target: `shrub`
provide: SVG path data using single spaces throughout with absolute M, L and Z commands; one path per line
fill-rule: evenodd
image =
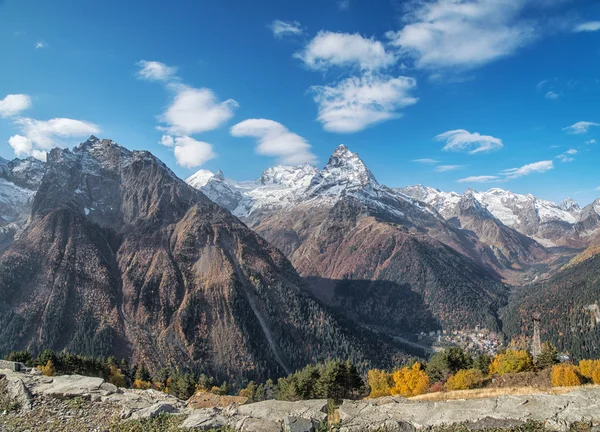
M 536 364 L 539 368 L 543 369 L 551 367 L 559 362 L 558 357 L 558 352 L 556 348 L 551 344 L 546 342 L 542 346 L 542 350 L 539 356 L 535 360 Z
M 445 391 L 444 384 L 440 381 L 433 383 L 428 390 L 429 393 L 434 393 L 441 392 Z
M 582 380 L 577 367 L 571 364 L 560 364 L 552 367 L 551 378 L 552 385 L 556 387 L 559 386 L 577 386 L 582 384 Z
M 396 371 L 393 375 L 395 386 L 392 390 L 392 395 L 399 395 L 407 397 L 416 396 L 425 393 L 429 387 L 430 381 L 428 376 L 421 368 L 420 363 L 415 363 L 411 368 L 407 367 L 402 368 Z
M 600 360 L 581 360 L 579 363 L 579 371 L 582 376 L 588 379 L 593 379 L 593 375 L 595 370 L 600 369 Z
M 126 381 L 125 376 L 119 368 L 115 366 L 110 366 L 109 381 L 109 382 L 118 387 L 126 387 Z
M 436 353 L 432 356 L 426 367 L 426 371 L 431 380 L 436 381 L 444 381 L 451 375 L 462 369 L 468 369 L 473 367 L 473 358 L 461 348 L 457 347 L 446 348 L 443 352 Z
M 483 384 L 484 378 L 484 374 L 478 369 L 469 369 L 467 370 L 460 370 L 455 374 L 451 376 L 446 383 L 446 389 L 451 391 L 452 390 L 464 390 L 471 389 L 479 387 Z
M 14 351 L 9 354 L 7 358 L 8 361 L 19 362 L 24 363 L 27 367 L 31 367 L 33 364 L 33 360 L 32 356 L 30 352 L 25 350 L 26 351 Z
M 491 375 L 495 374 L 502 375 L 509 373 L 516 373 L 530 371 L 534 369 L 533 359 L 529 352 L 522 350 L 506 350 L 505 352 L 498 354 L 494 357 L 490 366 L 490 373 Z
M 600 384 L 600 367 L 594 370 L 592 374 L 592 382 L 595 384 Z
M 54 376 L 55 372 L 54 362 L 52 360 L 48 360 L 46 364 L 43 366 L 41 366 L 41 371 L 42 375 L 49 376 Z
M 391 395 L 392 388 L 394 385 L 394 381 L 393 374 L 387 372 L 383 370 L 373 369 L 374 370 L 369 370 L 367 375 L 368 379 L 368 384 L 370 388 L 370 392 L 369 396 L 373 398 Z
M 138 389 L 146 390 L 151 388 L 152 386 L 151 382 L 147 381 L 143 381 L 138 379 L 135 379 L 133 383 L 133 388 Z

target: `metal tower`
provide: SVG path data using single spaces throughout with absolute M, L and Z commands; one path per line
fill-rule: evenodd
M 532 317 L 534 328 L 534 332 L 533 336 L 531 353 L 534 358 L 537 358 L 541 353 L 541 345 L 540 330 L 539 326 L 541 317 L 539 313 L 535 313 Z

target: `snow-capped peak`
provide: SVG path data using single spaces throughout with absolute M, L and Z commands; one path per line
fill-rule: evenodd
M 350 151 L 344 144 L 338 146 L 330 158 L 326 166 L 314 176 L 309 187 L 309 192 L 311 196 L 320 195 L 339 195 L 345 192 L 351 192 L 369 186 L 377 188 L 378 184 L 374 176 L 357 154 Z
M 296 189 L 297 188 L 306 188 L 309 184 L 314 175 L 318 173 L 318 169 L 307 163 L 303 165 L 293 166 L 279 166 L 268 168 L 263 172 L 259 181 L 261 185 L 281 185 Z
M 195 188 L 199 189 L 203 187 L 208 183 L 211 178 L 215 177 L 215 174 L 209 170 L 201 169 L 186 179 L 186 183 Z
M 581 208 L 577 202 L 570 197 L 567 198 L 560 203 L 559 207 L 563 210 L 571 212 L 575 211 L 576 212 L 581 210 Z

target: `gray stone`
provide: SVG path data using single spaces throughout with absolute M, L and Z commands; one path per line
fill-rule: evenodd
M 133 420 L 150 418 L 150 419 L 154 418 L 160 414 L 165 413 L 174 413 L 178 411 L 177 408 L 170 404 L 162 402 L 159 402 L 149 407 L 138 410 L 132 413 L 130 417 Z
M 53 377 L 52 382 L 39 385 L 36 389 L 37 392 L 42 394 L 60 399 L 79 397 L 83 397 L 91 393 L 99 391 L 101 386 L 104 382 L 102 378 L 79 376 L 81 375 L 65 375 L 61 376 Z
M 314 432 L 315 428 L 312 420 L 304 418 L 288 416 L 284 418 L 284 432 Z
M 21 409 L 26 410 L 30 410 L 33 405 L 33 400 L 32 396 L 24 384 L 22 380 L 17 379 L 8 381 L 7 387 L 7 391 L 10 397 Z
M 242 416 L 268 420 L 275 422 L 282 423 L 287 416 L 297 417 L 315 420 L 319 422 L 325 421 L 327 417 L 327 400 L 311 400 L 295 402 L 281 401 L 271 400 L 244 405 L 237 407 L 238 412 Z
M 281 432 L 281 424 L 268 420 L 264 419 L 248 418 L 244 418 L 238 421 L 235 425 L 235 429 L 241 432 Z
M 117 393 L 119 389 L 117 389 L 119 388 L 111 383 L 105 382 L 104 382 L 100 385 L 100 389 L 107 393 L 108 394 L 104 394 L 105 396 L 110 394 Z
M 182 424 L 182 428 L 187 429 L 192 429 L 207 430 L 220 428 L 228 425 L 228 419 L 221 414 L 221 410 L 215 408 L 211 409 L 206 409 L 194 410 L 186 419 Z

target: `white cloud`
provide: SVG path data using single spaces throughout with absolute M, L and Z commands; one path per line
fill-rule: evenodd
M 409 23 L 397 32 L 388 32 L 386 36 L 390 39 L 392 44 L 400 49 L 402 53 L 415 58 L 417 68 L 455 67 L 465 69 L 482 65 L 514 53 L 520 48 L 532 42 L 536 36 L 535 28 L 530 22 L 518 18 L 528 0 L 473 0 L 469 1 L 453 0 L 435 0 L 433 1 L 414 1 L 409 4 L 412 8 L 407 16 Z
M 435 171 L 438 172 L 444 172 L 458 170 L 463 168 L 465 166 L 461 165 L 440 165 L 436 167 L 435 166 Z
M 418 159 L 414 159 L 413 162 L 425 164 L 436 164 L 441 162 L 438 160 L 433 159 L 429 158 L 422 158 Z
M 470 176 L 472 177 L 468 177 L 457 180 L 458 183 L 484 183 L 494 181 L 498 179 L 498 177 L 496 176 Z
M 42 49 L 47 47 L 48 46 L 46 42 L 42 41 L 38 41 L 35 45 L 35 49 Z
M 141 60 L 136 64 L 139 68 L 137 74 L 138 78 L 139 78 L 151 81 L 168 81 L 172 79 L 176 78 L 177 68 L 168 66 L 162 62 Z
M 173 85 L 169 87 L 175 91 L 175 95 L 171 104 L 164 113 L 160 116 L 161 121 L 169 126 L 161 128 L 170 134 L 182 136 L 214 130 L 230 119 L 234 113 L 234 109 L 238 107 L 238 103 L 234 99 L 229 99 L 223 102 L 219 102 L 215 94 L 210 89 L 204 88 L 194 88 L 183 85 Z
M 13 148 L 15 155 L 19 157 L 24 156 L 30 156 L 32 153 L 32 142 L 27 137 L 20 135 L 15 135 L 10 137 L 8 141 L 9 145 Z
M 268 156 L 274 156 L 278 158 L 279 163 L 292 165 L 316 161 L 315 155 L 311 153 L 311 146 L 304 138 L 290 131 L 280 123 L 267 119 L 249 119 L 235 125 L 231 129 L 231 135 L 238 137 L 250 137 L 258 139 L 257 153 Z
M 83 137 L 100 133 L 100 128 L 93 123 L 84 121 L 66 118 L 56 118 L 45 121 L 42 121 L 29 118 L 20 118 L 15 121 L 20 126 L 22 134 L 14 135 L 9 139 L 9 143 L 17 156 L 33 156 L 44 161 L 46 151 L 54 147 L 61 147 L 67 145 L 61 139 L 66 139 Z
M 573 162 L 575 159 L 575 158 L 567 156 L 568 155 L 562 154 L 555 157 L 558 159 L 562 162 L 565 163 L 569 162 Z
M 161 144 L 174 147 L 174 154 L 178 164 L 184 167 L 189 168 L 197 167 L 216 157 L 211 144 L 204 142 L 198 141 L 188 136 L 173 137 L 167 136 L 163 136 L 161 140 Z
M 358 34 L 340 33 L 325 31 L 320 31 L 306 46 L 303 51 L 296 53 L 294 57 L 301 59 L 308 68 L 316 70 L 324 70 L 335 66 L 340 67 L 358 67 L 362 70 L 377 70 L 391 65 L 396 62 L 396 57 L 391 53 L 386 51 L 384 44 L 372 38 L 366 38 Z
M 588 145 L 596 144 L 598 142 L 594 139 L 592 139 L 587 141 L 586 140 L 585 144 Z
M 337 5 L 340 10 L 345 11 L 349 9 L 350 5 L 350 0 L 338 0 Z
M 0 117 L 7 118 L 18 114 L 22 111 L 29 108 L 31 105 L 31 99 L 28 95 L 22 94 L 8 94 L 5 98 L 0 100 Z
M 560 96 L 559 94 L 553 91 L 549 91 L 545 94 L 545 98 L 547 99 L 554 100 L 559 98 Z
M 542 173 L 550 170 L 554 168 L 553 161 L 541 161 L 525 165 L 519 168 L 514 168 L 503 170 L 502 173 L 507 179 L 512 179 L 527 175 L 534 173 Z
M 503 146 L 501 139 L 492 136 L 482 135 L 476 132 L 474 134 L 462 129 L 448 131 L 436 136 L 436 140 L 441 141 L 446 141 L 446 145 L 443 148 L 444 151 L 466 151 L 470 154 L 493 151 L 501 149 Z
M 565 131 L 567 131 L 567 133 L 574 134 L 582 134 L 587 133 L 590 127 L 599 126 L 600 126 L 600 123 L 590 122 L 585 121 L 581 121 L 569 126 L 562 129 Z
M 197 167 L 216 157 L 211 144 L 194 139 L 189 135 L 213 130 L 219 127 L 233 116 L 235 109 L 239 104 L 231 98 L 221 103 L 212 90 L 205 88 L 194 88 L 181 83 L 179 78 L 176 74 L 177 69 L 160 62 L 143 60 L 137 63 L 140 68 L 137 74 L 139 78 L 162 82 L 166 89 L 173 93 L 172 100 L 164 113 L 158 117 L 164 126 L 157 126 L 158 130 L 165 132 L 161 138 L 160 144 L 173 148 L 174 154 L 178 164 L 186 168 Z
M 590 32 L 599 31 L 600 29 L 600 21 L 590 21 L 592 22 L 588 22 L 582 23 L 576 26 L 573 30 L 575 32 Z
M 304 34 L 302 28 L 298 21 L 283 21 L 278 19 L 273 21 L 270 25 L 270 27 L 275 37 L 280 38 L 286 36 L 291 36 Z
M 556 158 L 560 160 L 560 161 L 564 163 L 568 162 L 572 162 L 576 159 L 572 157 L 572 156 L 578 153 L 578 150 L 572 148 L 557 156 Z
M 416 86 L 416 79 L 400 76 L 396 78 L 369 74 L 360 77 L 352 77 L 344 80 L 332 86 L 311 86 L 315 101 L 318 105 L 318 119 L 327 131 L 341 133 L 350 133 L 360 131 L 374 124 L 387 120 L 400 117 L 399 109 L 415 104 L 419 100 L 409 94 Z

